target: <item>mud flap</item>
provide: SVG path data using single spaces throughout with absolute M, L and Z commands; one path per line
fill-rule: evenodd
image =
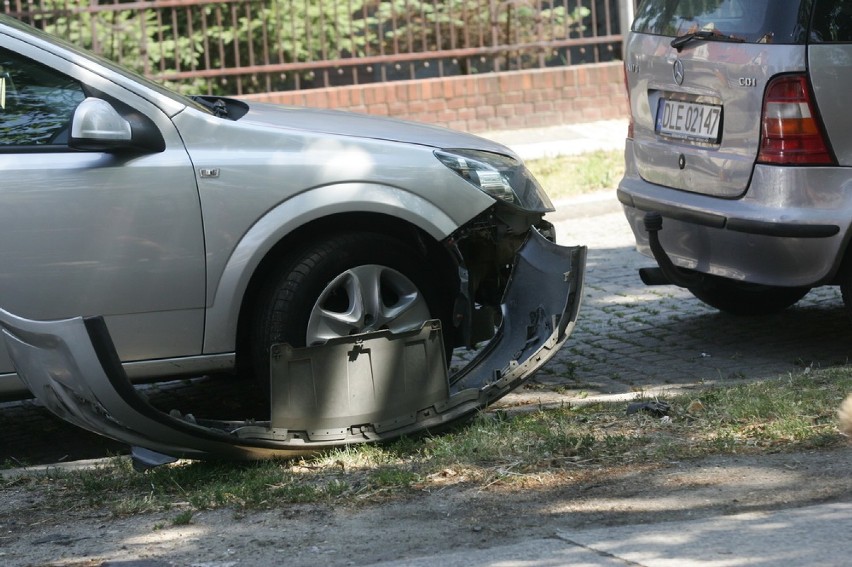
M 484 349 L 456 374 L 448 377 L 440 324 L 432 320 L 418 330 L 397 334 L 378 332 L 337 339 L 320 346 L 298 349 L 285 345 L 273 346 L 270 372 L 272 401 L 269 421 L 193 420 L 177 412 L 165 413 L 151 406 L 128 380 L 102 317 L 77 318 L 55 321 L 31 321 L 0 310 L 3 337 L 21 379 L 48 409 L 68 422 L 135 447 L 134 462 L 142 468 L 168 462 L 162 457 L 248 459 L 292 457 L 341 445 L 391 439 L 441 428 L 467 417 L 519 386 L 558 351 L 573 330 L 581 302 L 586 247 L 558 247 L 533 230 L 518 254 L 502 304 L 502 324 Z

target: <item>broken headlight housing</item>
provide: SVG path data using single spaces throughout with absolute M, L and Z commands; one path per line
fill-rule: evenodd
M 509 156 L 486 151 L 466 149 L 450 149 L 448 150 L 435 150 L 435 155 L 440 161 L 470 183 L 493 198 L 529 211 L 545 213 L 554 210 L 552 203 L 540 185 L 520 160 Z

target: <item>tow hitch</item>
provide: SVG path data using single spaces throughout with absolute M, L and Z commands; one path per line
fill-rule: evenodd
M 662 215 L 655 211 L 646 212 L 643 222 L 645 228 L 648 233 L 649 246 L 654 257 L 658 264 L 659 268 L 640 268 L 639 272 L 641 280 L 647 285 L 675 285 L 686 288 L 698 288 L 705 284 L 705 279 L 703 275 L 695 272 L 689 272 L 676 267 L 663 248 L 659 238 L 659 232 L 663 227 Z
M 399 334 L 384 331 L 337 339 L 320 346 L 296 349 L 284 344 L 274 346 L 271 356 L 271 419 L 263 421 L 197 420 L 178 410 L 166 413 L 150 405 L 128 380 L 102 317 L 96 317 L 34 322 L 0 310 L 3 336 L 20 377 L 47 408 L 70 423 L 130 445 L 136 468 L 145 469 L 178 458 L 213 458 L 256 459 L 297 456 L 346 444 L 388 440 L 438 429 L 464 419 L 513 390 L 556 354 L 573 330 L 580 305 L 586 254 L 586 247 L 560 247 L 533 231 L 516 256 L 511 277 L 501 304 L 502 323 L 489 343 L 468 364 L 452 376 L 448 375 L 440 323 L 429 320 L 421 329 Z

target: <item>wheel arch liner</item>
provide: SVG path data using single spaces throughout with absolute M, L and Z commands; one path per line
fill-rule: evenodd
M 386 331 L 338 339 L 319 346 L 296 349 L 286 345 L 274 345 L 270 371 L 272 399 L 269 421 L 197 420 L 173 410 L 169 414 L 151 406 L 126 377 L 102 317 L 93 317 L 46 321 L 27 320 L 0 309 L 3 337 L 20 377 L 47 408 L 66 421 L 134 447 L 134 465 L 143 468 L 160 464 L 172 458 L 256 459 L 294 456 L 348 444 L 392 439 L 438 429 L 470 416 L 520 385 L 555 354 L 571 334 L 579 311 L 585 265 L 586 247 L 558 247 L 533 230 L 518 253 L 502 303 L 503 323 L 485 348 L 454 376 L 447 375 L 440 323 L 430 320 L 419 330 L 394 335 Z

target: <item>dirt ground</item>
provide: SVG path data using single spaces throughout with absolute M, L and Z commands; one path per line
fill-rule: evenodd
M 450 475 L 430 479 L 412 493 L 348 505 L 285 505 L 270 511 L 244 513 L 229 509 L 195 512 L 189 525 L 173 526 L 180 504 L 167 512 L 117 518 L 105 510 L 80 509 L 70 501 L 61 513 L 45 512 L 44 498 L 61 498 L 61 494 L 38 497 L 13 485 L 2 491 L 0 518 L 0 563 L 10 566 L 101 566 L 133 561 L 146 567 L 176 566 L 226 567 L 242 565 L 347 566 L 418 557 L 448 551 L 506 545 L 523 539 L 556 537 L 557 532 L 614 525 L 697 519 L 709 516 L 794 507 L 821 502 L 852 501 L 852 446 L 835 451 L 715 457 L 692 462 L 671 462 L 637 468 L 612 469 L 571 465 L 548 477 L 531 476 L 482 488 Z

